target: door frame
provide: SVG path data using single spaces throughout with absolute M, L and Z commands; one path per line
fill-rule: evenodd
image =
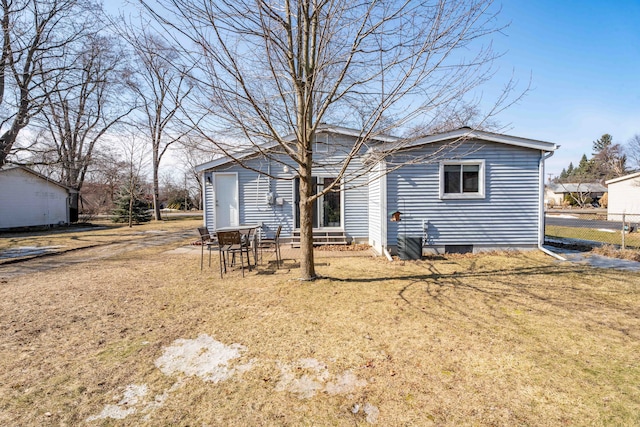
M 236 208 L 234 217 L 230 218 L 231 223 L 230 226 L 238 226 L 240 223 L 239 219 L 240 215 L 240 208 L 239 187 L 238 172 L 213 172 L 212 175 L 213 182 L 214 210 L 214 219 L 215 229 L 221 228 L 218 223 L 218 196 L 217 192 L 218 188 L 218 176 L 231 176 L 235 178 L 235 192 L 234 196 L 236 203 Z
M 322 226 L 322 218 L 323 210 L 322 203 L 324 196 L 321 198 L 316 200 L 316 211 L 315 213 L 318 219 L 318 227 L 313 227 L 314 230 L 325 230 L 329 231 L 334 230 L 345 230 L 345 199 L 344 184 L 341 179 L 339 192 L 340 198 L 340 226 L 326 227 Z M 292 213 L 294 230 L 299 230 L 299 227 L 296 223 L 298 220 L 296 213 L 298 208 L 298 194 L 296 194 L 296 183 L 296 179 L 292 180 L 292 190 L 294 203 L 292 205 Z M 317 184 L 319 180 L 327 178 L 335 178 L 335 176 L 330 173 L 321 173 L 313 176 Z

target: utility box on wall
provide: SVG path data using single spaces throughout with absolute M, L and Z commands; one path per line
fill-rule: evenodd
M 398 254 L 401 260 L 416 260 L 421 259 L 422 255 L 422 237 L 418 236 L 413 236 L 399 235 L 397 239 L 397 244 Z

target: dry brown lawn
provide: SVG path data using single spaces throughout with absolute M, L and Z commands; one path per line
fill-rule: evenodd
M 540 253 L 499 253 L 391 263 L 382 258 L 319 258 L 317 270 L 326 278 L 312 282 L 298 282 L 295 260 L 286 260 L 286 268 L 276 271 L 266 264 L 243 279 L 237 270 L 220 279 L 217 264 L 200 273 L 199 250 L 174 251 L 174 244 L 123 253 L 97 261 L 5 278 L 0 265 L 0 425 L 123 425 L 178 426 L 419 425 L 640 425 L 640 274 L 562 264 Z
M 110 243 L 142 241 L 151 235 L 200 227 L 202 223 L 202 219 L 182 219 L 178 218 L 160 221 L 155 221 L 131 227 L 121 224 L 116 224 L 107 220 L 95 222 L 90 226 L 84 225 L 48 230 L 30 232 L 0 233 L 0 265 L 18 258 L 30 258 L 28 249 L 37 248 L 45 248 L 55 252 L 68 251 L 99 246 Z M 6 257 L 1 256 L 4 251 L 12 250 L 17 251 L 22 249 L 28 255 L 24 256 Z

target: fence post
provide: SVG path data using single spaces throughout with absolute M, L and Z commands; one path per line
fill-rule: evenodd
M 621 247 L 623 251 L 625 248 L 625 215 L 623 212 L 622 217 L 622 243 Z

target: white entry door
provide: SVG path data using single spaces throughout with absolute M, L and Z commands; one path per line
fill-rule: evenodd
M 221 174 L 215 174 L 215 201 L 216 205 L 215 212 L 216 229 L 226 227 L 235 226 L 239 226 L 238 180 L 237 174 Z

